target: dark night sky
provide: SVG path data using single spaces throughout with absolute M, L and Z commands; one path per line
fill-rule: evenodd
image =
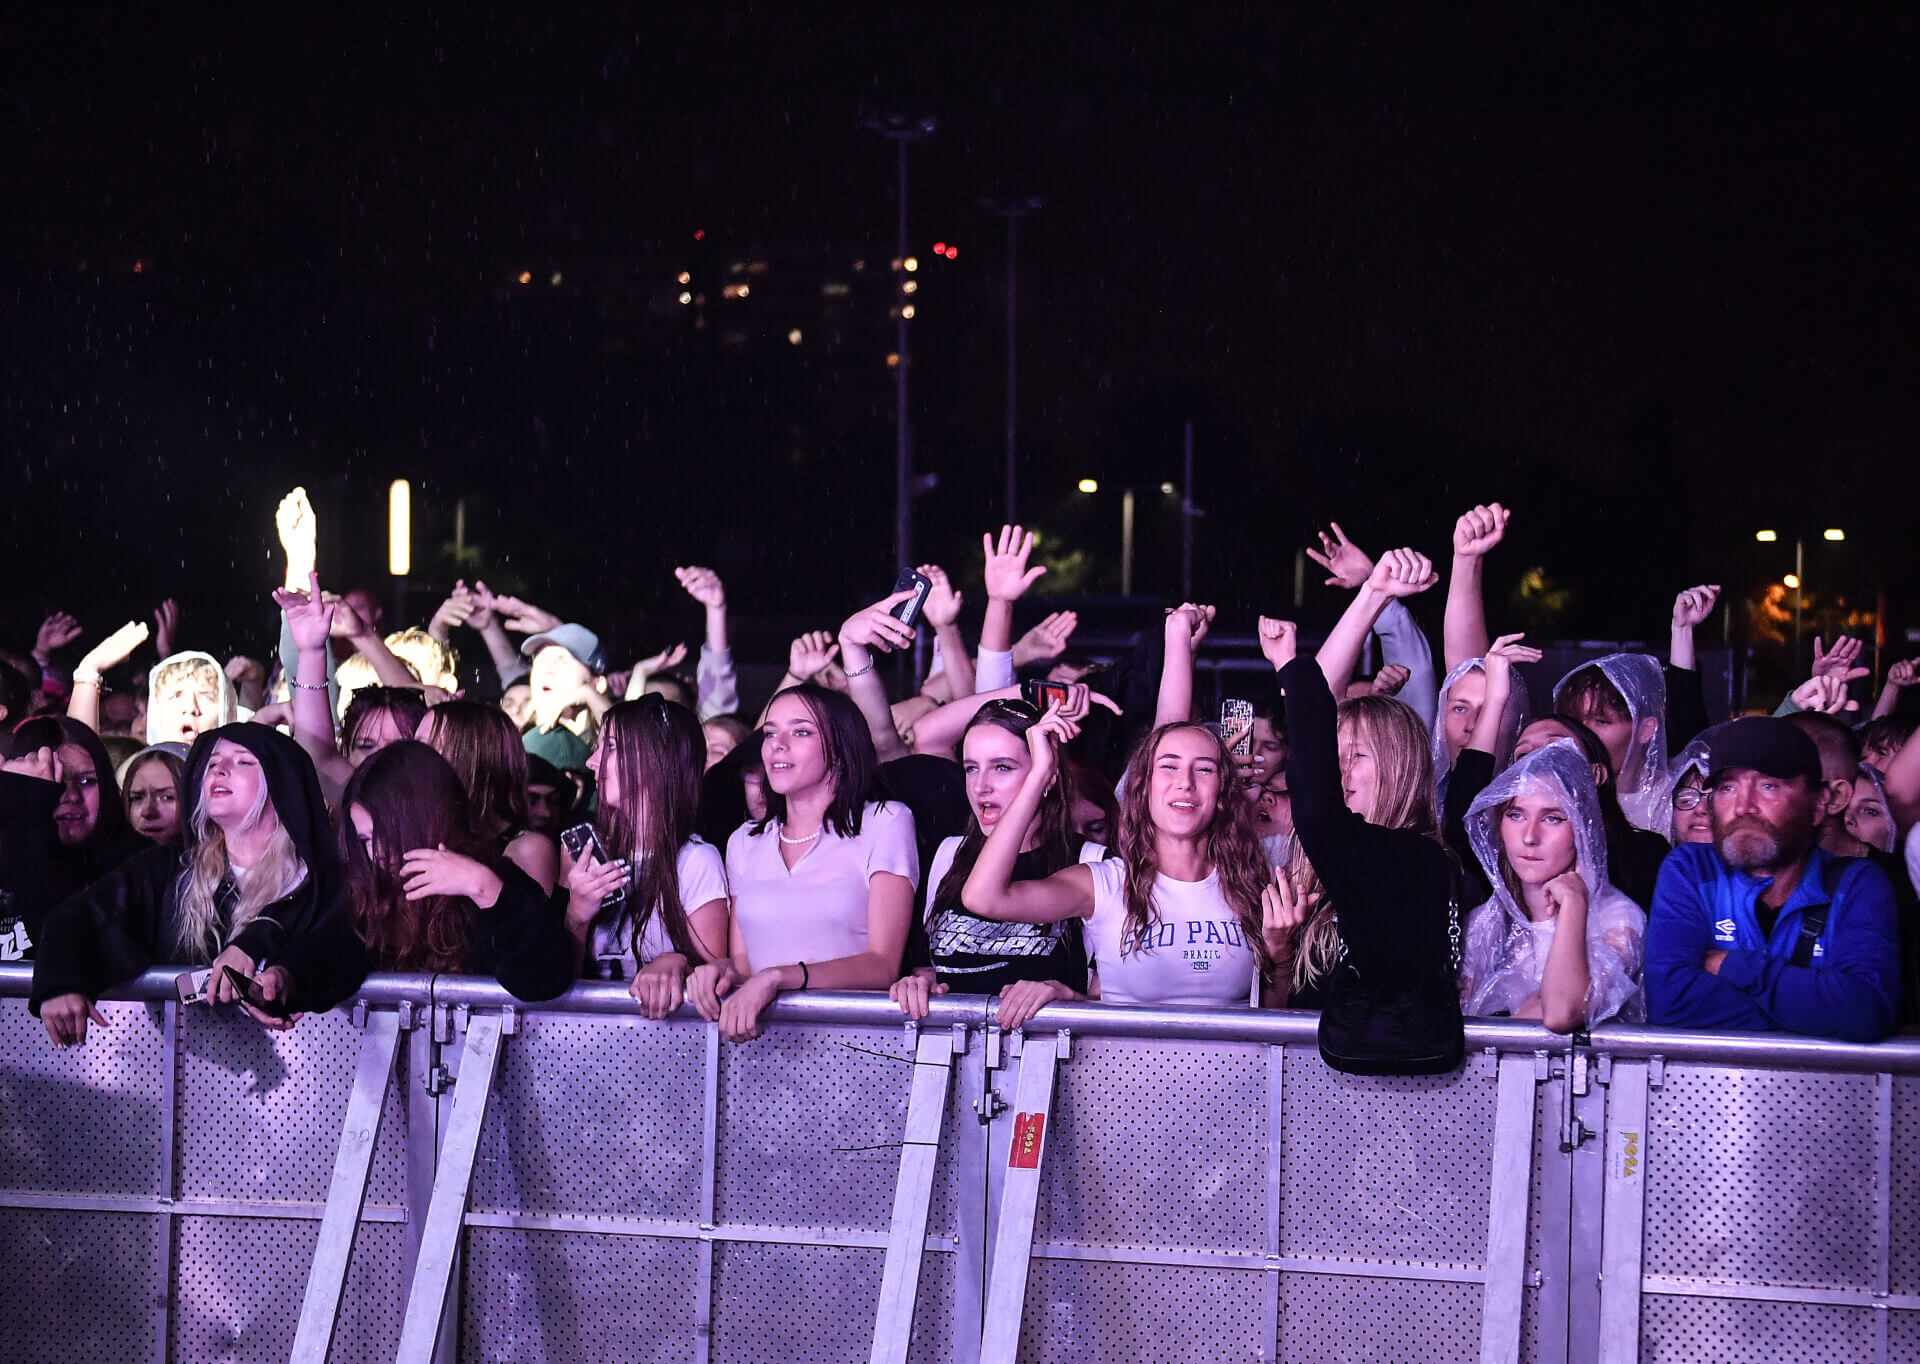
M 341 543 L 336 577 L 378 574 L 379 490 L 397 473 L 420 481 L 424 540 L 450 539 L 451 498 L 464 493 L 490 566 L 540 599 L 647 643 L 643 614 L 672 602 L 667 563 L 717 560 L 743 609 L 816 606 L 823 625 L 890 578 L 891 412 L 826 439 L 804 417 L 821 373 L 792 355 L 729 361 L 683 344 L 644 343 L 587 283 L 527 308 L 502 287 L 514 270 L 680 262 L 701 227 L 719 252 L 891 256 L 892 156 L 855 125 L 862 106 L 937 114 L 943 130 L 913 156 L 913 240 L 964 248 L 925 283 L 914 333 L 919 458 L 943 483 L 920 517 L 921 544 L 955 559 L 996 514 L 1003 373 L 1001 230 L 980 195 L 1043 195 L 1021 241 L 1023 504 L 1059 545 L 1092 549 L 1111 588 L 1118 502 L 1079 499 L 1073 481 L 1177 478 L 1179 422 L 1199 428 L 1200 592 L 1240 610 L 1286 602 L 1295 548 L 1315 521 L 1333 515 L 1373 549 L 1408 540 L 1441 557 L 1456 512 L 1498 496 L 1520 513 L 1494 585 L 1537 563 L 1573 590 L 1567 634 L 1657 637 L 1674 589 L 1705 578 L 1745 592 L 1785 568 L 1750 532 L 1846 525 L 1851 539 L 1809 566 L 1859 602 L 1886 586 L 1900 624 L 1920 622 L 1910 451 L 1919 425 L 1913 212 L 1919 168 L 1913 16 L 1858 9 L 1676 15 L 1654 6 L 1570 18 L 1550 8 L 1468 18 L 1256 6 L 1147 22 L 1084 4 L 1003 20 L 961 7 L 900 7 L 794 19 L 738 6 L 610 8 L 580 19 L 351 8 L 299 23 L 257 13 L 231 28 L 154 14 L 50 13 L 7 33 L 4 309 L 5 628 L 13 639 L 53 602 L 101 627 L 179 594 L 204 645 L 258 644 L 275 499 L 296 480 L 314 487 Z M 1173 523 L 1153 508 L 1142 518 L 1142 592 L 1176 591 Z

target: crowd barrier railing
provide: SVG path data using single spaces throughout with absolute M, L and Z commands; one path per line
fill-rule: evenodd
M 1017 1032 L 994 1026 L 991 1000 L 946 996 L 917 1027 L 878 995 L 785 995 L 757 1041 L 731 1045 L 691 1013 L 648 1022 L 620 986 L 582 984 L 557 1001 L 527 1006 L 475 977 L 375 976 L 354 1005 L 275 1034 L 242 1017 L 174 1003 L 171 973 L 153 972 L 110 1001 L 85 1048 L 55 1049 L 25 1008 L 29 969 L 0 967 L 0 1315 L 13 1360 L 220 1360 L 1233 1360 L 1901 1360 L 1920 1356 L 1920 1040 L 1868 1045 L 1613 1026 L 1573 1040 L 1513 1021 L 1470 1024 L 1468 1063 L 1449 1077 L 1360 1079 L 1324 1067 L 1305 1013 L 1053 1005 Z

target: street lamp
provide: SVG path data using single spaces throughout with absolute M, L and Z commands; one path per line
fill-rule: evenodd
M 1783 586 L 1793 592 L 1794 646 L 1794 661 L 1798 665 L 1802 640 L 1802 618 L 1805 574 L 1804 563 L 1804 534 L 1796 532 L 1794 542 L 1794 571 L 1782 578 Z M 1823 540 L 1830 543 L 1840 543 L 1846 541 L 1845 529 L 1829 527 L 1822 531 Z M 1779 533 L 1773 529 L 1760 529 L 1755 532 L 1755 542 L 1769 544 L 1779 542 Z
M 1006 296 L 1005 302 L 1007 369 L 1005 427 L 1005 522 L 1016 524 L 1016 382 L 1017 378 L 1016 307 L 1017 224 L 1020 217 L 1039 208 L 1042 202 L 1037 196 L 1013 200 L 980 199 L 981 206 L 1005 219 L 1007 228 Z
M 389 570 L 392 577 L 396 621 L 405 622 L 407 578 L 411 570 L 411 492 L 409 480 L 395 478 L 389 488 Z
M 1122 491 L 1121 564 L 1121 596 L 1128 597 L 1132 596 L 1135 528 L 1136 498 L 1135 490 L 1130 485 Z M 1082 478 L 1077 485 L 1079 491 L 1084 494 L 1098 493 L 1100 483 L 1094 478 Z

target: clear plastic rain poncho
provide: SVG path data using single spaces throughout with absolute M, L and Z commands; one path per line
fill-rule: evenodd
M 1533 922 L 1523 904 L 1517 902 L 1502 873 L 1503 845 L 1499 824 L 1505 805 L 1523 794 L 1547 795 L 1572 819 L 1577 869 L 1588 890 L 1587 961 L 1590 976 L 1586 1012 L 1588 1027 L 1616 1017 L 1624 1021 L 1643 1021 L 1646 1012 L 1639 982 L 1646 922 L 1644 911 L 1608 881 L 1606 841 L 1592 769 L 1582 749 L 1572 741 L 1561 738 L 1516 761 L 1475 800 L 1466 820 L 1468 836 L 1494 894 L 1468 918 L 1461 976 L 1463 1010 L 1474 1017 L 1513 1012 L 1539 991 L 1557 921 Z
M 1448 751 L 1446 728 L 1449 711 L 1449 694 L 1456 683 L 1470 672 L 1484 672 L 1484 659 L 1472 658 L 1461 662 L 1449 671 L 1439 689 L 1431 735 L 1432 755 L 1436 787 L 1436 808 L 1443 807 L 1452 765 Z M 1510 670 L 1511 688 L 1494 747 L 1494 769 L 1497 774 L 1511 764 L 1514 747 L 1520 733 L 1531 720 L 1531 704 L 1526 684 L 1517 670 Z
M 1646 654 L 1615 653 L 1574 668 L 1554 685 L 1553 702 L 1557 711 L 1568 682 L 1586 667 L 1598 668 L 1626 702 L 1635 735 L 1621 771 L 1615 774 L 1618 801 L 1630 824 L 1670 838 L 1672 819 L 1666 713 L 1666 685 L 1658 659 Z M 1650 739 L 1640 739 L 1641 724 L 1650 717 L 1654 721 Z

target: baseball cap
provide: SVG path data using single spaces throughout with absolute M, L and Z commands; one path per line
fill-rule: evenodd
M 1819 752 L 1812 739 L 1784 718 L 1748 715 L 1709 728 L 1700 738 L 1707 750 L 1708 782 L 1728 769 L 1745 769 L 1782 779 L 1804 776 L 1812 787 L 1821 785 L 1823 778 Z
M 565 623 L 545 632 L 530 637 L 521 645 L 521 654 L 532 659 L 543 649 L 550 646 L 562 648 L 583 665 L 596 673 L 605 672 L 604 661 L 597 636 L 585 627 L 575 623 Z

